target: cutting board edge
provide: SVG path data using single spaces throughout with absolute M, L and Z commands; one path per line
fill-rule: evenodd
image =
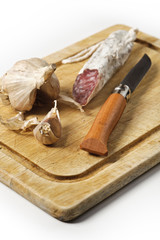
M 42 196 L 32 195 L 31 191 L 28 195 L 24 194 L 26 186 L 27 185 L 24 185 L 18 181 L 19 183 L 19 187 L 22 188 L 20 192 L 18 188 L 17 189 L 17 183 L 15 188 L 15 182 L 17 182 L 17 178 L 12 178 L 12 182 L 9 186 L 2 178 L 2 183 L 9 187 L 17 193 L 19 194 L 26 199 L 52 216 L 56 218 L 61 221 L 68 222 L 75 219 L 96 205 L 118 191 L 137 178 L 155 166 L 160 163 L 160 160 L 158 160 L 153 163 L 151 159 L 151 161 L 147 167 L 135 174 L 134 174 L 137 169 L 133 169 L 135 170 L 129 173 L 134 175 L 135 176 L 129 179 L 128 180 L 128 176 L 123 176 L 123 177 L 120 182 L 124 181 L 123 184 L 118 184 L 120 183 L 119 179 L 109 186 L 105 186 L 98 191 L 93 195 L 85 199 L 83 199 L 77 204 L 72 206 L 64 207 L 59 205 L 55 205 L 54 202 L 51 202 L 46 200 L 47 204 L 43 204 L 43 194 Z M 29 197 L 30 193 L 32 196 Z M 160 158 L 160 155 L 157 156 Z M 24 189 L 24 193 L 23 191 L 22 189 Z
M 85 179 L 80 182 L 56 182 L 44 179 L 18 163 L 14 159 L 7 157 L 3 167 L 0 172 L 0 178 L 2 182 L 27 199 L 54 217 L 62 221 L 69 221 L 77 217 L 89 209 L 114 193 L 136 178 L 144 173 L 159 163 L 160 163 L 160 150 L 159 152 L 160 141 L 156 140 L 160 138 L 160 131 L 153 134 L 150 138 L 150 143 L 142 144 L 136 151 L 134 158 L 130 158 L 134 153 L 130 153 L 121 160 L 121 165 L 123 162 L 123 173 L 122 169 L 117 167 L 119 163 L 114 164 L 112 168 L 109 171 L 106 167 L 100 172 L 94 175 L 90 179 Z M 142 154 L 146 149 L 145 157 L 142 158 Z M 149 153 L 153 155 L 149 159 L 148 156 Z M 89 187 L 87 192 L 85 186 Z M 76 200 L 72 199 L 75 195 Z M 140 161 L 137 163 L 137 158 Z M 60 190 L 61 194 L 58 194 Z

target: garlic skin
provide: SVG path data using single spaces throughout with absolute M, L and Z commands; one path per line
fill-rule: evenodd
M 62 94 L 60 94 L 58 100 L 60 101 L 58 102 L 66 103 L 64 104 L 68 105 L 72 107 L 75 107 L 81 111 L 81 112 L 85 112 L 84 111 L 81 105 L 72 98 L 66 95 Z
M 35 101 L 37 93 L 37 89 L 41 88 L 46 95 L 52 96 L 52 100 L 56 99 L 59 93 L 60 89 L 58 80 L 55 74 L 54 73 L 55 69 L 55 65 L 50 65 L 45 61 L 43 59 L 37 58 L 30 58 L 32 59 L 18 61 L 18 62 L 14 64 L 12 68 L 2 77 L 2 90 L 1 88 L 2 93 L 7 94 L 8 94 L 10 103 L 16 110 L 25 112 L 31 110 L 32 107 Z M 50 91 L 46 87 L 42 88 L 42 84 L 51 85 L 48 87 L 51 87 Z M 56 93 L 51 95 L 51 92 L 54 92 Z
M 50 145 L 58 141 L 58 140 L 61 136 L 62 129 L 60 121 L 59 113 L 57 107 L 57 102 L 55 99 L 55 104 L 54 108 L 52 108 L 41 122 L 37 125 L 33 131 L 33 133 L 36 139 L 40 142 L 45 145 Z
M 35 126 L 36 126 L 40 123 L 39 122 L 37 118 L 38 117 L 34 117 L 30 119 L 26 120 L 24 118 L 24 114 L 23 112 L 19 112 L 17 115 L 9 119 L 3 119 L 0 115 L 0 122 L 9 129 L 14 131 L 23 132 L 32 131 Z

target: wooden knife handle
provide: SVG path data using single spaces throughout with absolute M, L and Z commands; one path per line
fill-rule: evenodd
M 125 108 L 126 104 L 126 100 L 121 94 L 117 93 L 112 93 L 109 97 L 105 102 L 99 112 L 91 128 L 86 136 L 80 146 L 80 148 L 91 153 L 98 155 L 107 155 L 108 152 L 107 147 L 107 142 L 110 135 L 112 131 L 118 122 Z

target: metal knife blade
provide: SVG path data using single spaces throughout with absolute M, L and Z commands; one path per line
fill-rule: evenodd
M 122 85 L 126 85 L 130 88 L 131 92 L 133 92 L 144 76 L 149 69 L 151 65 L 151 61 L 148 55 L 146 54 L 144 54 L 144 55 L 141 59 L 130 71 L 126 76 L 121 83 Z

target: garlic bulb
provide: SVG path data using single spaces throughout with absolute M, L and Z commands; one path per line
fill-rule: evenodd
M 1 91 L 5 94 L 8 94 L 10 103 L 16 110 L 21 111 L 30 111 L 36 99 L 37 89 L 42 89 L 46 96 L 48 95 L 53 101 L 58 97 L 60 91 L 59 82 L 55 74 L 54 73 L 55 69 L 55 65 L 50 65 L 45 61 L 41 59 L 37 58 L 30 58 L 32 59 L 18 61 L 2 78 L 2 87 Z
M 59 114 L 57 107 L 57 102 L 55 99 L 55 104 L 54 108 L 52 108 L 41 122 L 37 125 L 33 131 L 33 133 L 37 140 L 41 142 L 42 144 L 46 145 L 50 145 L 56 142 L 61 136 L 61 126 Z

